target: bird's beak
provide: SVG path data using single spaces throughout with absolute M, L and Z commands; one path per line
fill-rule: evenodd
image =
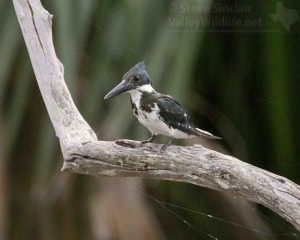
M 104 98 L 104 99 L 108 99 L 112 97 L 116 96 L 127 91 L 134 89 L 135 87 L 132 83 L 128 82 L 124 82 L 126 81 L 124 79 L 123 81 L 109 92 Z

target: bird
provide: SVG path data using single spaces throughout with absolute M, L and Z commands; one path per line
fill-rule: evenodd
M 164 135 L 169 137 L 167 143 L 161 147 L 160 151 L 163 152 L 171 145 L 173 139 L 185 139 L 195 137 L 200 137 L 200 136 L 212 139 L 221 139 L 206 131 L 200 129 L 194 126 L 189 115 L 183 106 L 171 96 L 162 94 L 155 91 L 150 80 L 150 78 L 146 70 L 144 61 L 138 63 L 134 66 L 123 76 L 122 81 L 105 96 L 104 99 L 108 99 L 126 92 L 130 93 L 130 100 L 134 116 L 137 117 L 138 121 L 148 129 L 151 133 L 151 137 L 147 140 L 141 141 L 141 145 L 148 143 L 152 143 L 155 139 L 157 135 Z

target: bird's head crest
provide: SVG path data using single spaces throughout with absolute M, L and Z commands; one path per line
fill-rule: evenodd
M 120 84 L 118 85 L 105 96 L 105 99 L 112 98 L 110 97 L 116 96 L 124 92 L 126 92 L 140 87 L 144 85 L 151 86 L 151 84 L 150 79 L 145 67 L 145 61 L 143 61 L 138 63 L 134 66 L 124 75 Z

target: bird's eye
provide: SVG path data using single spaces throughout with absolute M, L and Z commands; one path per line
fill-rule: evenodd
M 132 82 L 137 82 L 139 79 L 139 77 L 137 76 L 133 76 L 131 79 Z

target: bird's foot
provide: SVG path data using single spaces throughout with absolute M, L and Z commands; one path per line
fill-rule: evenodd
M 166 148 L 170 145 L 166 144 L 162 146 L 160 150 L 160 154 L 161 153 L 165 152 Z
M 154 140 L 156 136 L 157 135 L 152 135 L 150 139 L 141 141 L 140 143 L 140 147 L 141 146 L 147 143 L 152 143 Z
M 163 153 L 167 148 L 168 147 L 171 145 L 173 138 L 174 137 L 170 137 L 167 143 L 161 147 L 160 152 L 161 153 Z
M 123 147 L 132 148 L 138 148 L 139 146 L 137 142 L 130 140 L 124 139 L 120 139 L 122 140 L 116 140 L 115 143 L 116 144 Z
M 147 140 L 144 140 L 140 142 L 140 144 L 141 146 L 145 144 L 151 142 Z

